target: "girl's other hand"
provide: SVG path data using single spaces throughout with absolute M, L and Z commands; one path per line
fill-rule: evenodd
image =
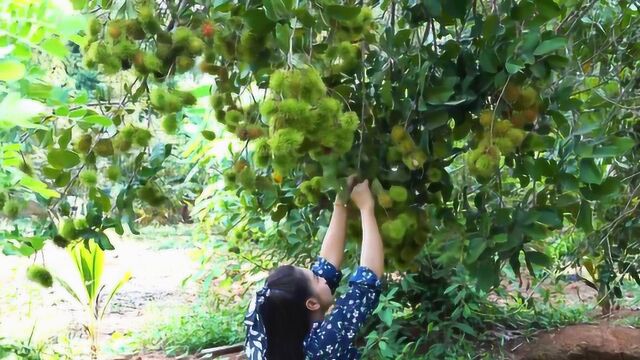
M 370 190 L 368 180 L 364 180 L 364 181 L 355 185 L 351 193 L 351 199 L 361 211 L 364 210 L 373 209 L 375 204 L 373 196 Z
M 337 194 L 335 199 L 334 204 L 347 207 L 345 206 L 348 202 L 352 191 L 358 180 L 358 174 L 352 174 L 346 179 L 346 183 Z

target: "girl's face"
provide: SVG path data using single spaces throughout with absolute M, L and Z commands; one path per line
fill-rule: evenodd
M 320 305 L 323 312 L 326 312 L 333 304 L 334 298 L 328 285 L 327 284 L 325 279 L 316 275 L 309 269 L 299 268 L 304 271 L 310 283 L 310 286 L 314 294 L 314 296 Z

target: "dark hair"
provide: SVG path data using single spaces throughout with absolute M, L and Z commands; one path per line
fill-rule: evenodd
M 311 325 L 311 313 L 306 306 L 306 300 L 314 294 L 308 280 L 304 272 L 300 269 L 290 265 L 284 265 L 273 270 L 266 280 L 266 284 L 271 292 L 260 307 L 260 311 L 266 331 L 267 341 L 266 360 L 301 360 L 305 359 L 303 344 L 305 336 L 309 333 Z

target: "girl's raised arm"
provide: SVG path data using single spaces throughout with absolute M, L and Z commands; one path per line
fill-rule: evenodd
M 320 252 L 320 256 L 324 258 L 338 269 L 339 269 L 343 260 L 345 244 L 346 232 L 347 214 L 346 201 L 337 196 L 335 202 L 328 230 L 324 238 Z M 355 176 L 350 176 L 347 180 L 347 187 L 350 192 L 352 185 L 355 180 Z
M 369 188 L 368 180 L 365 181 L 355 186 L 351 196 L 353 201 L 360 209 L 362 224 L 363 236 L 360 265 L 368 268 L 376 274 L 380 278 L 384 271 L 384 253 L 382 240 L 377 223 L 374 210 L 375 202 L 372 194 Z

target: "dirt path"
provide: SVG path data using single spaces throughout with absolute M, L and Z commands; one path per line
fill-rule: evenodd
M 100 340 L 105 340 L 115 333 L 135 333 L 141 329 L 145 321 L 145 310 L 149 305 L 168 306 L 191 301 L 196 296 L 193 284 L 182 287 L 181 283 L 187 276 L 196 272 L 198 264 L 188 249 L 165 249 L 159 250 L 154 247 L 151 239 L 143 241 L 123 240 L 116 237 L 112 240 L 116 249 L 105 253 L 105 268 L 103 279 L 107 293 L 128 270 L 134 276 L 113 300 L 111 308 L 104 320 L 100 332 Z M 55 343 L 65 337 L 80 339 L 86 338 L 82 327 L 83 311 L 79 304 L 58 284 L 49 289 L 44 289 L 26 279 L 25 270 L 34 260 L 15 256 L 8 257 L 0 254 L 0 281 L 2 288 L 0 295 L 0 337 L 18 337 L 27 338 L 35 325 L 34 338 L 37 342 L 48 340 Z M 45 249 L 45 263 L 54 276 L 62 278 L 76 288 L 81 286 L 77 272 L 66 251 L 49 244 Z
M 599 324 L 590 325 L 584 324 L 570 326 L 555 330 L 541 333 L 532 342 L 520 344 L 513 353 L 512 360 L 640 360 L 640 329 L 613 325 L 607 322 L 603 322 Z

